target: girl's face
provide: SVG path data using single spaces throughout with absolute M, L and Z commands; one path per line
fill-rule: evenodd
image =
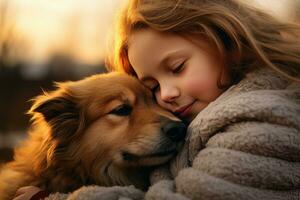
M 216 58 L 216 49 L 202 38 L 196 42 L 174 34 L 158 32 L 150 29 L 145 29 L 134 32 L 129 39 L 129 46 L 128 53 L 129 61 L 139 78 L 145 86 L 152 90 L 159 104 L 163 107 L 169 110 L 185 120 L 190 121 L 203 109 L 211 102 L 215 100 L 223 91 L 217 87 L 217 81 L 219 77 L 221 68 L 221 61 Z M 226 74 L 220 79 L 223 84 L 229 81 Z

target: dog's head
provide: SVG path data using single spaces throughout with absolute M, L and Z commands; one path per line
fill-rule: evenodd
M 177 118 L 157 105 L 150 91 L 146 88 L 136 79 L 127 75 L 118 73 L 96 75 L 76 82 L 67 82 L 58 84 L 58 89 L 54 92 L 43 95 L 37 98 L 30 112 L 33 116 L 37 125 L 42 124 L 50 129 L 46 139 L 49 146 L 47 159 L 48 165 L 58 165 L 73 168 L 78 168 L 93 177 L 102 176 L 106 173 L 110 173 L 111 168 L 128 168 L 133 167 L 137 168 L 145 166 L 154 166 L 162 164 L 169 160 L 175 155 L 179 145 L 181 144 L 185 136 L 186 126 Z

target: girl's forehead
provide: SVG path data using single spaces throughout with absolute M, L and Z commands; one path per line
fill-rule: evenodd
M 130 61 L 133 66 L 135 62 L 148 62 L 152 60 L 152 59 L 157 57 L 156 54 L 160 51 L 165 49 L 166 44 L 167 44 L 169 39 L 164 34 L 148 29 L 142 29 L 144 30 L 139 30 L 132 33 L 133 34 L 129 37 L 128 46 L 128 56 Z
M 151 29 L 143 29 L 135 31 L 130 35 L 128 43 L 129 50 L 132 47 L 136 48 L 137 47 L 143 47 L 141 48 L 148 47 L 155 47 L 157 43 L 163 44 L 168 42 L 172 37 L 173 34 L 159 32 Z
M 142 30 L 135 31 L 129 38 L 128 47 L 128 53 L 129 59 L 146 62 L 149 60 L 159 59 L 163 57 L 173 51 L 177 51 L 191 45 L 182 37 L 178 35 L 170 33 L 160 32 L 150 29 L 146 29 Z
M 216 49 L 208 40 L 208 39 L 202 36 L 198 36 L 184 37 L 177 34 L 167 33 L 163 32 L 159 32 L 151 29 L 144 29 L 133 32 L 129 38 L 128 47 L 128 57 L 130 62 L 133 67 L 138 66 L 142 63 L 145 63 L 153 65 L 158 63 L 152 63 L 157 62 L 163 59 L 167 56 L 175 52 L 191 52 L 201 50 L 207 53 L 212 54 L 216 54 Z
M 136 49 L 140 51 L 144 50 L 145 51 L 148 49 L 154 49 L 159 50 L 170 49 L 174 47 L 183 46 L 183 47 L 190 46 L 197 47 L 205 50 L 209 48 L 212 49 L 215 45 L 210 42 L 208 38 L 204 36 L 199 34 L 197 35 L 181 35 L 173 33 L 163 32 L 161 32 L 148 28 L 144 29 L 143 29 L 132 32 L 133 33 L 129 36 L 128 43 L 128 49 L 129 51 L 136 50 Z M 152 52 L 147 52 L 150 53 Z
M 166 45 L 169 44 L 170 37 L 166 37 L 170 34 L 161 33 L 150 29 L 143 29 L 134 32 L 129 38 L 128 47 L 128 58 L 131 65 L 136 73 L 138 78 L 148 85 L 154 81 L 148 77 L 153 77 L 154 73 L 160 71 L 160 67 L 161 59 L 163 59 L 164 55 L 170 48 Z

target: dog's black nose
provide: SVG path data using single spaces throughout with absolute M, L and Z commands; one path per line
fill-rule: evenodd
M 177 142 L 183 139 L 185 139 L 184 138 L 186 134 L 186 129 L 187 129 L 186 125 L 182 122 L 172 121 L 173 122 L 169 122 L 162 126 L 162 132 L 170 139 L 175 142 Z

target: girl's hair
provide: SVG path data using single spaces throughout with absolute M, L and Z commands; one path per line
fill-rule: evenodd
M 284 23 L 258 9 L 252 7 L 237 0 L 129 0 L 129 4 L 125 8 L 120 14 L 114 40 L 113 51 L 112 55 L 108 60 L 107 66 L 111 69 L 124 71 L 130 74 L 136 75 L 129 62 L 128 57 L 128 39 L 133 32 L 137 30 L 149 28 L 159 31 L 177 34 L 185 37 L 201 35 L 208 39 L 218 50 L 218 54 L 230 71 L 233 82 L 237 82 L 249 71 L 256 67 L 265 66 L 270 68 L 291 80 L 300 81 L 300 42 L 299 38 L 300 32 L 300 28 L 299 24 L 293 23 Z

